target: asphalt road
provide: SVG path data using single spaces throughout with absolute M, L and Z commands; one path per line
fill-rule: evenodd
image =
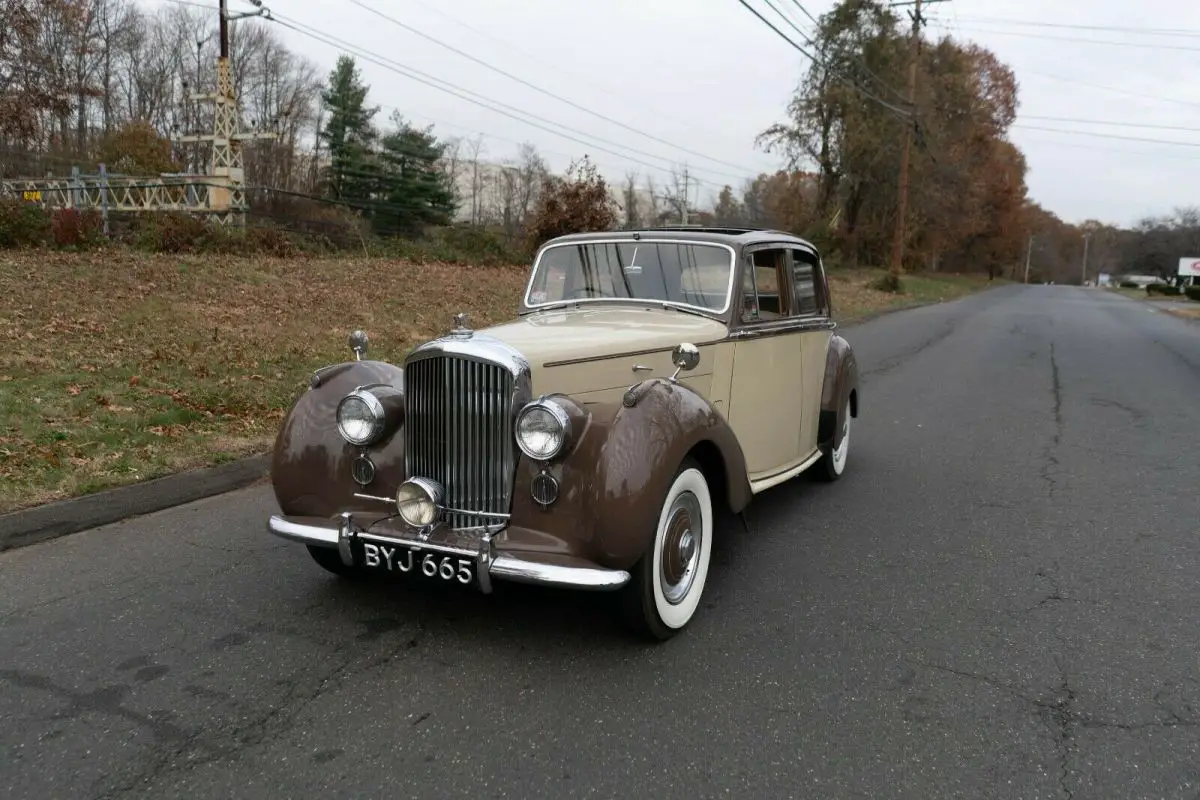
M 1200 795 L 1200 326 L 1098 290 L 1036 285 L 1001 288 L 958 302 L 891 315 L 848 330 L 866 378 L 846 479 L 830 486 L 802 479 L 758 497 L 751 513 L 752 532 L 729 528 L 716 553 L 704 610 L 687 633 L 659 647 L 633 643 L 607 613 L 604 597 L 509 586 L 490 597 L 424 586 L 339 584 L 294 546 L 268 538 L 262 523 L 276 507 L 264 486 L 0 555 L 0 794 L 3 798 L 353 796 L 571 797 L 1174 798 Z

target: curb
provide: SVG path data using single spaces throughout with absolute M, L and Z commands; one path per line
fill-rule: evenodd
M 260 455 L 208 468 L 193 470 L 79 497 L 0 515 L 0 552 L 22 547 L 191 502 L 252 485 L 269 475 L 270 459 L 269 455 Z

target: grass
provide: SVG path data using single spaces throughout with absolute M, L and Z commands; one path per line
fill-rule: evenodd
M 282 417 L 316 366 L 349 358 L 346 337 L 357 326 L 371 334 L 371 357 L 398 361 L 416 344 L 450 329 L 454 312 L 465 311 L 476 329 L 513 318 L 527 267 L 466 267 L 382 259 L 285 259 L 148 255 L 120 250 L 75 254 L 38 250 L 0 254 L 0 503 L 0 513 L 269 450 Z M 881 270 L 834 271 L 830 277 L 836 315 L 843 322 L 880 310 L 959 297 L 987 286 L 985 277 L 905 275 L 906 295 L 891 295 L 867 288 Z
M 999 278 L 989 283 L 985 275 L 970 274 L 966 275 L 944 273 L 924 274 L 904 274 L 902 279 L 903 294 L 892 294 L 871 289 L 871 284 L 887 273 L 881 269 L 859 269 L 855 270 L 833 270 L 829 272 L 830 291 L 836 319 L 840 322 L 848 322 L 877 312 L 904 308 L 928 303 L 951 301 L 986 288 L 1010 282 Z

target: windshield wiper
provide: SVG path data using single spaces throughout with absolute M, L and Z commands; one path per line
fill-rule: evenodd
M 669 301 L 660 301 L 664 310 L 669 309 L 683 313 L 701 317 L 707 319 L 713 318 L 710 314 L 697 309 L 672 303 Z

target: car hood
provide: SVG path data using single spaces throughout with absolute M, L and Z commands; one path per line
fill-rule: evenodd
M 671 373 L 670 350 L 683 341 L 700 346 L 722 340 L 728 333 L 722 322 L 675 310 L 651 307 L 619 308 L 610 307 L 572 308 L 529 314 L 514 322 L 488 328 L 484 332 L 521 352 L 530 364 L 535 392 L 581 393 L 629 385 L 639 380 Z M 689 376 L 697 377 L 712 373 L 712 358 L 703 356 L 707 348 L 702 347 L 701 363 Z M 652 369 L 636 373 L 632 369 L 635 363 Z

